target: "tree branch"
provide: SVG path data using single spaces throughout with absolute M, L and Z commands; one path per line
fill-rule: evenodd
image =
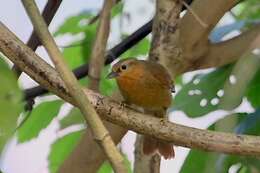
M 221 43 L 210 44 L 208 53 L 204 56 L 199 59 L 195 64 L 195 69 L 201 69 L 213 67 L 217 67 L 225 65 L 234 62 L 240 58 L 243 53 L 247 50 L 249 46 L 252 42 L 260 33 L 260 26 L 259 24 L 254 26 L 250 29 L 233 38 L 226 41 L 220 42 Z M 251 47 L 252 50 L 256 47 Z
M 189 59 L 191 58 L 194 60 L 194 55 L 186 55 L 186 53 L 190 53 L 193 52 L 194 54 L 194 48 L 197 48 L 198 44 L 202 41 L 207 42 L 208 36 L 211 31 L 219 21 L 225 13 L 238 3 L 237 0 L 220 0 L 216 1 L 206 0 L 202 0 L 198 1 L 195 1 L 190 5 L 193 10 L 208 27 L 203 27 L 194 17 L 191 12 L 188 11 L 181 20 L 179 28 L 180 28 L 180 42 L 182 43 L 182 47 L 184 50 L 184 56 Z M 210 10 L 208 9 L 210 6 Z M 196 55 L 195 57 L 198 58 Z
M 112 6 L 113 8 L 114 1 L 112 0 L 106 0 L 108 1 L 104 1 L 104 4 L 102 10 L 100 14 L 100 19 L 96 35 L 96 39 L 93 47 L 89 64 L 89 69 L 88 74 L 90 81 L 89 80 L 89 85 L 88 87 L 93 90 L 97 91 L 99 90 L 99 86 L 100 78 L 103 66 L 104 66 L 105 58 L 105 54 L 106 46 L 108 38 L 110 31 L 110 13 Z
M 48 0 L 48 1 L 42 13 L 42 15 L 47 25 L 49 25 L 57 11 L 62 1 L 63 0 L 58 0 L 52 1 L 54 0 Z M 40 44 L 41 44 L 35 32 L 33 31 L 27 43 L 27 46 L 31 48 L 34 52 Z M 14 70 L 18 77 L 18 79 L 22 72 L 18 67 L 14 65 L 12 69 L 13 70 Z
M 104 151 L 110 162 L 115 172 L 120 173 L 126 173 L 127 171 L 124 165 L 124 159 L 119 152 L 116 147 L 111 137 L 97 114 L 84 93 L 81 87 L 78 83 L 77 80 L 73 74 L 69 69 L 66 64 L 61 53 L 58 48 L 53 38 L 48 30 L 48 28 L 38 9 L 34 0 L 22 0 L 23 4 L 33 24 L 35 31 L 42 43 L 45 47 L 61 77 L 65 83 L 65 87 L 66 86 L 83 114 L 85 119 L 89 126 L 92 131 L 94 137 Z
M 150 115 L 138 113 L 130 108 L 124 107 L 119 103 L 110 99 L 93 92 L 91 90 L 85 89 L 85 93 L 99 114 L 103 116 L 104 119 L 142 134 L 149 135 L 159 139 L 175 143 L 173 144 L 191 148 L 195 148 L 207 151 L 212 151 L 233 154 L 260 156 L 260 136 L 239 135 L 230 133 L 217 132 L 206 130 L 202 130 L 172 123 L 153 117 Z M 35 80 L 41 84 L 49 83 L 49 88 L 53 93 L 57 93 L 58 96 L 62 96 L 65 100 L 70 102 L 75 105 L 74 101 L 67 98 L 71 98 L 67 91 L 63 82 L 56 71 L 42 60 L 32 51 L 28 48 L 9 31 L 0 22 L 0 51 L 6 55 L 12 62 L 16 64 Z M 45 65 L 45 71 L 49 72 L 47 76 L 45 72 L 39 73 L 37 69 L 42 69 L 41 65 Z M 45 73 L 45 78 L 40 77 Z M 29 57 L 34 54 L 34 58 Z
M 73 103 L 72 98 L 56 70 L 43 60 L 29 48 L 20 40 L 9 30 L 5 27 L 3 23 L 0 22 L 0 51 L 5 55 L 16 65 L 36 81 L 40 83 L 40 85 L 47 89 L 52 91 L 52 92 L 68 102 Z
M 154 19 L 153 28 L 152 42 L 151 49 L 149 53 L 149 58 L 150 60 L 158 62 L 165 66 L 171 73 L 172 77 L 175 78 L 176 74 L 176 72 L 169 70 L 173 68 L 172 67 L 171 60 L 176 61 L 174 65 L 176 66 L 177 62 L 182 61 L 180 57 L 181 48 L 178 44 L 179 32 L 180 32 L 178 28 L 179 19 L 179 15 L 181 11 L 182 7 L 182 5 L 180 1 L 176 0 L 169 0 L 161 1 L 157 0 L 156 3 L 156 14 Z
M 60 173 L 69 173 L 73 172 L 82 173 L 93 173 L 97 171 L 102 163 L 106 159 L 102 151 L 96 143 L 89 129 L 87 129 L 77 145 L 68 158 L 65 159 L 59 170 Z M 104 5 L 102 10 L 99 14 L 100 21 L 97 32 L 93 50 L 92 49 L 92 54 L 89 67 L 89 71 L 90 81 L 89 88 L 98 91 L 99 85 L 99 80 L 102 68 L 103 68 L 104 62 L 105 51 L 107 40 L 109 34 L 110 16 L 110 12 L 113 2 L 108 0 L 109 1 L 104 1 Z M 121 138 L 124 136 L 128 129 L 124 129 L 107 121 L 103 121 L 103 123 L 109 132 L 115 144 L 119 143 Z
M 150 21 L 144 25 L 142 27 L 126 38 L 120 43 L 111 49 L 106 53 L 106 58 L 105 65 L 108 65 L 122 54 L 133 46 L 138 42 L 141 40 L 151 32 L 152 24 L 152 20 Z M 25 100 L 29 100 L 36 97 L 44 94 L 48 92 L 49 91 L 43 88 L 45 86 L 38 86 L 26 90 L 24 91 L 25 95 Z M 88 69 L 89 65 L 87 64 L 85 64 L 73 70 L 73 72 L 78 79 L 85 77 L 88 73 Z
M 143 152 L 143 140 L 144 140 L 143 136 L 139 135 L 137 135 L 135 144 L 135 148 L 134 155 L 135 153 L 134 166 L 134 173 L 160 173 L 160 168 L 161 156 L 157 153 L 153 155 L 145 155 Z

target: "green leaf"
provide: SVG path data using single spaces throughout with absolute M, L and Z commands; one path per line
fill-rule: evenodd
M 113 18 L 118 15 L 122 13 L 124 5 L 122 2 L 118 2 L 112 9 L 111 14 L 112 18 Z
M 64 58 L 70 69 L 73 69 L 77 67 L 85 62 L 85 58 L 82 54 L 82 52 L 83 46 L 79 45 L 78 44 L 82 42 L 80 41 L 76 41 L 78 42 L 73 42 L 71 45 L 75 44 L 76 45 L 77 43 L 77 46 L 68 47 L 63 50 L 63 52 Z
M 31 113 L 25 122 L 18 130 L 18 141 L 21 142 L 25 142 L 34 138 L 38 136 L 41 130 L 42 130 L 48 126 L 49 124 L 53 119 L 55 117 L 58 115 L 60 108 L 64 101 L 58 100 L 55 101 L 43 102 L 33 109 Z
M 100 168 L 99 167 L 98 173 L 112 173 L 113 171 L 113 170 L 110 164 L 106 161 L 105 161 Z
M 65 21 L 58 29 L 54 34 L 55 37 L 61 35 L 66 34 L 70 34 L 75 35 L 84 32 L 89 27 L 93 25 L 97 25 L 97 23 L 94 23 L 90 25 L 88 23 L 89 20 L 96 16 L 97 15 L 92 13 L 88 11 L 87 12 L 83 12 L 78 15 L 72 16 L 65 20 Z M 120 2 L 112 8 L 111 16 L 113 18 L 118 15 L 122 13 L 123 9 L 123 4 L 124 3 Z
M 258 125 L 260 122 L 260 109 L 257 109 L 254 113 L 248 114 L 244 120 L 240 123 L 239 123 L 235 129 L 235 132 L 239 134 L 257 135 L 259 135 L 260 133 L 260 126 Z
M 150 47 L 150 40 L 149 42 L 148 38 L 145 38 L 143 39 L 138 43 L 132 47 L 132 48 L 125 52 L 122 56 L 124 58 L 132 57 L 136 57 L 142 55 L 147 55 L 149 51 Z
M 72 34 L 74 35 L 85 31 L 86 27 L 88 27 L 87 23 L 87 20 L 94 16 L 95 15 L 88 13 L 90 12 L 85 12 L 78 15 L 69 17 L 69 18 L 65 20 L 65 21 L 58 29 L 54 34 L 55 37 L 64 34 Z
M 64 48 L 63 53 L 65 60 L 71 69 L 73 69 L 87 62 L 88 62 L 89 58 L 90 58 L 92 46 L 94 42 L 96 31 L 96 25 L 89 25 L 89 26 L 85 28 L 84 35 L 85 33 L 85 38 L 82 40 L 71 43 L 71 46 Z
M 238 171 L 238 173 L 251 173 L 250 169 L 246 166 L 241 166 L 241 167 Z
M 107 96 L 111 96 L 112 93 L 117 89 L 117 85 L 115 80 L 107 79 L 106 77 L 110 70 L 108 69 L 110 69 L 109 66 L 107 66 L 103 68 L 102 71 L 100 85 L 100 90 L 102 94 Z
M 109 162 L 105 161 L 100 168 L 99 167 L 98 173 L 113 173 L 113 170 Z M 127 169 L 127 171 L 128 173 L 132 173 L 133 172 L 131 168 L 131 164 L 126 155 L 122 155 L 124 156 L 124 162 Z
M 259 69 L 255 76 L 250 83 L 250 84 L 247 89 L 247 93 L 246 96 L 248 100 L 251 104 L 252 106 L 256 108 L 260 107 L 260 71 Z
M 236 13 L 235 14 L 237 15 L 238 19 L 259 19 L 260 17 L 260 5 L 259 0 L 247 0 L 249 1 L 245 1 L 241 2 L 235 10 Z
M 80 124 L 84 123 L 84 120 L 80 111 L 78 108 L 73 108 L 68 115 L 67 115 L 61 120 L 60 121 L 60 129 L 63 129 L 72 125 L 76 124 Z
M 173 108 L 184 111 L 188 116 L 193 117 L 198 117 L 217 109 L 218 107 L 218 103 L 214 104 L 213 99 L 215 99 L 219 100 L 220 97 L 216 93 L 223 88 L 224 83 L 230 74 L 232 67 L 233 66 L 226 66 L 217 69 L 212 72 L 202 75 L 198 75 L 193 78 L 190 82 L 184 85 L 183 86 L 181 90 L 177 93 L 174 99 L 173 105 L 174 107 Z
M 9 139 L 15 130 L 18 117 L 22 110 L 22 93 L 18 86 L 16 77 L 15 76 L 12 71 L 8 68 L 8 66 L 0 56 L 0 79 L 1 83 L 0 88 L 0 103 L 1 107 L 0 112 L 0 154 L 8 139 Z
M 76 145 L 80 138 L 82 134 L 82 131 L 78 131 L 69 134 L 57 140 L 51 147 L 51 151 L 48 157 L 49 163 L 49 169 L 51 173 L 56 173 L 63 162 L 69 155 L 72 151 L 73 149 Z

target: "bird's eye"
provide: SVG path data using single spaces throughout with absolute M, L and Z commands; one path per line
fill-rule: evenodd
M 125 64 L 121 66 L 121 70 L 126 70 L 127 68 L 127 66 Z

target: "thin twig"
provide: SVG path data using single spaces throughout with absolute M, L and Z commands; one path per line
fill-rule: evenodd
M 202 20 L 194 11 L 189 5 L 190 4 L 187 4 L 184 0 L 180 0 L 181 2 L 187 9 L 194 17 L 200 24 L 202 26 L 205 28 L 209 27 L 207 26 L 209 25 L 204 22 Z
M 110 31 L 110 13 L 112 8 L 114 4 L 114 0 L 105 0 L 104 3 L 102 10 L 100 14 L 100 18 L 97 30 L 96 37 L 92 51 L 91 56 L 89 63 L 89 69 L 88 73 L 89 77 L 89 83 L 88 87 L 93 90 L 95 91 L 99 91 L 99 86 L 100 78 L 103 66 L 104 66 L 105 58 L 105 52 L 108 38 Z
M 58 0 L 52 1 L 54 0 L 48 0 L 48 1 L 42 13 L 42 15 L 47 25 L 49 25 L 56 13 L 62 1 L 63 0 Z M 27 43 L 27 46 L 31 48 L 34 52 L 40 44 L 41 44 L 35 32 L 33 31 Z M 15 64 L 12 68 L 12 70 L 16 73 L 17 77 L 18 78 L 19 78 L 22 72 Z
M 48 30 L 47 26 L 42 17 L 40 13 L 34 0 L 22 0 L 24 6 L 33 24 L 35 30 L 38 36 L 42 43 L 45 47 L 56 68 L 64 82 L 66 87 L 67 87 L 69 92 L 73 98 L 83 114 L 85 119 L 93 133 L 93 135 L 96 140 L 100 145 L 104 151 L 112 165 L 113 169 L 118 173 L 126 173 L 127 171 L 124 165 L 124 159 L 118 151 L 111 137 L 97 114 L 84 93 L 81 87 L 78 83 L 77 80 L 73 74 L 69 69 L 63 58 L 62 54 L 59 50 L 53 38 Z

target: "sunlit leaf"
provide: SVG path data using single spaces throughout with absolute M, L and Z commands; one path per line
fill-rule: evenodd
M 242 19 L 259 19 L 260 17 L 260 4 L 259 0 L 247 0 L 249 1 L 244 1 L 240 3 L 238 7 L 237 7 L 235 11 L 235 16 L 236 14 L 237 18 Z
M 8 66 L 0 56 L 0 79 L 1 83 L 0 88 L 0 107 L 1 105 L 0 112 L 0 154 L 3 148 L 3 147 L 9 138 L 13 133 L 15 130 L 17 123 L 17 121 L 18 117 L 22 110 L 22 93 L 18 86 L 16 77 L 15 76 L 12 71 L 8 68 Z
M 20 142 L 24 142 L 32 139 L 37 137 L 41 131 L 42 130 L 48 126 L 49 124 L 53 119 L 53 118 L 57 116 L 61 106 L 64 103 L 60 100 L 56 100 L 56 101 L 43 102 L 34 108 L 33 109 L 31 113 L 24 123 L 18 130 L 18 141 Z
M 123 54 L 122 57 L 127 57 L 125 58 L 132 57 L 136 57 L 142 55 L 147 55 L 149 51 L 150 47 L 150 40 L 149 42 L 148 38 L 144 38 L 130 49 Z
M 71 69 L 74 69 L 79 66 L 85 63 L 89 60 L 96 33 L 96 25 L 91 25 L 87 27 L 86 27 L 84 32 L 85 38 L 82 40 L 71 43 L 71 45 L 65 48 L 64 47 L 63 53 L 65 60 Z
M 69 155 L 72 151 L 73 149 L 76 145 L 80 138 L 82 134 L 82 131 L 77 131 L 79 132 L 74 132 L 67 135 L 57 140 L 51 147 L 51 151 L 48 157 L 49 163 L 49 169 L 51 173 L 57 173 L 59 168 L 64 161 Z
M 59 35 L 68 33 L 71 34 L 77 34 L 85 31 L 86 27 L 88 27 L 87 24 L 88 19 L 89 19 L 95 15 L 88 13 L 90 12 L 84 12 L 80 14 L 75 16 L 72 16 L 65 20 L 65 21 L 58 29 L 54 34 L 54 36 L 58 36 Z

